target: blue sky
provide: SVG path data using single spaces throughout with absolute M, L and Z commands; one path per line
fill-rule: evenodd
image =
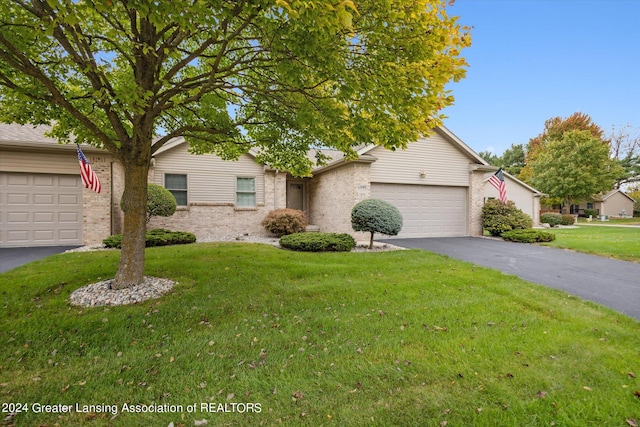
M 577 111 L 588 114 L 606 133 L 627 124 L 640 129 L 640 0 L 458 0 L 448 8 L 448 15 L 459 16 L 460 24 L 472 27 L 472 46 L 462 52 L 469 65 L 466 78 L 449 86 L 456 100 L 455 105 L 444 110 L 445 126 L 476 151 L 492 150 L 499 155 L 513 144 L 526 143 L 541 132 L 547 119 L 558 116 L 566 117 Z

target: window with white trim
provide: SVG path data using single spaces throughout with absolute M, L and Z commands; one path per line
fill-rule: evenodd
M 188 202 L 187 174 L 165 174 L 165 188 L 171 192 L 175 198 L 178 206 L 187 206 Z
M 251 177 L 237 177 L 236 186 L 236 207 L 255 207 L 256 203 L 255 178 Z

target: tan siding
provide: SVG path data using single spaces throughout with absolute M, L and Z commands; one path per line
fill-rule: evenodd
M 513 201 L 518 208 L 531 217 L 535 224 L 537 225 L 539 209 L 536 202 L 538 199 L 534 197 L 532 191 L 521 185 L 510 177 L 505 175 L 505 184 L 507 195 L 507 199 Z M 485 199 L 493 198 L 496 199 L 499 197 L 498 190 L 487 181 L 484 181 L 484 195 Z M 484 176 L 486 180 L 493 174 L 489 173 Z
M 71 174 L 79 175 L 78 159 L 75 151 L 70 151 L 64 154 L 25 152 L 8 151 L 0 150 L 0 171 L 9 172 L 23 172 L 46 173 Z
M 427 138 L 421 138 L 416 142 L 408 144 L 407 150 L 390 151 L 380 147 L 376 147 L 368 153 L 379 159 L 371 165 L 371 182 L 377 182 L 434 185 L 469 186 L 469 164 L 474 162 L 440 135 L 435 134 Z M 421 177 L 421 172 L 424 172 L 424 177 Z
M 153 181 L 163 186 L 165 173 L 187 174 L 188 186 L 188 197 L 189 203 L 235 203 L 236 177 L 256 177 L 256 203 L 265 204 L 264 189 L 264 167 L 256 162 L 250 155 L 244 155 L 237 161 L 225 161 L 215 154 L 193 155 L 188 152 L 188 144 L 184 143 L 157 156 L 154 171 Z
M 599 212 L 603 215 L 616 216 L 620 215 L 623 208 L 628 216 L 633 215 L 633 202 L 629 198 L 618 192 L 618 193 L 613 194 L 604 201 L 601 212 Z

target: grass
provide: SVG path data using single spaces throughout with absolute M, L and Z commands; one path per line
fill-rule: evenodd
M 601 226 L 594 225 L 584 226 L 579 225 L 578 228 L 553 229 L 549 231 L 556 235 L 556 241 L 545 243 L 541 243 L 542 245 L 568 249 L 586 253 L 636 262 L 640 262 L 640 228 Z
M 628 425 L 627 420 L 640 420 L 640 323 L 606 308 L 491 270 L 421 251 L 374 253 L 296 253 L 256 244 L 216 243 L 147 249 L 146 273 L 178 281 L 173 292 L 160 299 L 131 306 L 87 309 L 69 306 L 66 299 L 74 289 L 115 275 L 118 251 L 56 255 L 0 275 L 0 343 L 0 403 L 24 403 L 28 409 L 3 424 L 20 426 L 45 425 L 83 426 L 186 425 L 205 418 L 210 425 L 342 425 L 463 426 L 577 426 Z M 124 405 L 176 405 L 166 413 L 122 413 Z M 52 413 L 54 406 L 35 414 L 36 404 L 79 405 L 80 412 Z M 261 412 L 206 412 L 209 403 L 244 410 L 250 403 Z

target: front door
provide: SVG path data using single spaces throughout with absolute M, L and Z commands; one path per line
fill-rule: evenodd
M 304 211 L 305 205 L 304 200 L 305 194 L 305 190 L 304 183 L 298 182 L 290 182 L 287 186 L 287 208 L 299 210 Z

